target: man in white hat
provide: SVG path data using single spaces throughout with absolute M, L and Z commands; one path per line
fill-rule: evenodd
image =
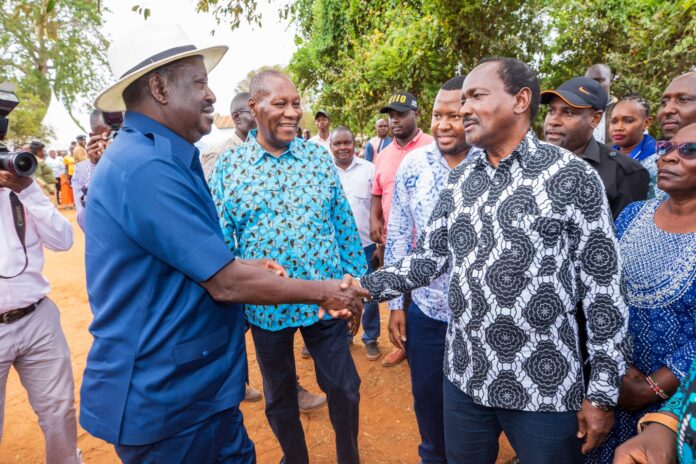
M 82 383 L 80 424 L 90 433 L 115 445 L 118 456 L 126 463 L 161 462 L 172 463 L 255 462 L 254 447 L 246 433 L 238 406 L 243 397 L 247 371 L 244 336 L 245 322 L 241 302 L 263 305 L 296 302 L 318 303 L 334 316 L 358 321 L 365 292 L 337 280 L 314 282 L 283 278 L 286 271 L 272 260 L 236 260 L 224 241 L 194 143 L 211 130 L 214 95 L 207 85 L 207 74 L 223 56 L 228 47 L 195 48 L 179 26 L 147 25 L 114 42 L 107 55 L 118 82 L 98 96 L 95 106 L 103 111 L 126 111 L 123 127 L 95 169 L 85 214 L 87 284 L 94 318 L 90 330 L 94 338 Z

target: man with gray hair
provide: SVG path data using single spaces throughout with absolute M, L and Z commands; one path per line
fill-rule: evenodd
M 209 179 L 216 162 L 220 155 L 227 150 L 233 149 L 242 144 L 246 139 L 248 132 L 252 129 L 256 128 L 256 123 L 249 110 L 248 103 L 250 94 L 247 92 L 242 92 L 234 96 L 230 105 L 230 113 L 235 125 L 234 133 L 227 139 L 209 151 L 201 155 L 201 161 L 206 179 Z

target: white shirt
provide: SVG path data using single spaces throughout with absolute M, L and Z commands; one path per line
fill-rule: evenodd
M 45 162 L 51 169 L 55 178 L 60 178 L 62 170 L 62 165 L 64 164 L 62 158 L 57 158 L 59 157 L 54 158 L 47 156 Z
M 337 170 L 340 180 L 353 213 L 356 223 L 361 241 L 362 246 L 366 247 L 374 243 L 370 238 L 370 224 L 371 191 L 375 173 L 375 167 L 373 163 L 358 157 L 354 157 L 352 162 L 345 171 L 340 166 L 336 165 Z
M 331 154 L 332 153 L 330 147 L 330 136 L 326 139 L 322 139 L 319 133 L 315 136 L 310 138 L 309 141 L 325 147 L 327 151 Z
M 42 273 L 44 261 L 43 246 L 54 251 L 67 251 L 73 244 L 73 232 L 71 224 L 53 205 L 43 193 L 36 182 L 32 184 L 17 195 L 24 206 L 26 222 L 26 241 L 28 265 L 25 271 L 18 276 L 10 279 L 0 279 L 0 314 L 11 310 L 25 307 L 45 297 L 50 292 L 50 285 Z M 25 256 L 15 228 L 9 195 L 12 190 L 0 187 L 0 275 L 11 276 L 19 273 L 24 265 Z

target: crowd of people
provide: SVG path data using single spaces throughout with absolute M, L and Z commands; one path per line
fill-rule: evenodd
M 265 401 L 265 415 L 288 464 L 311 462 L 299 413 L 327 403 L 339 464 L 359 464 L 360 379 L 349 348 L 361 324 L 365 356 L 388 367 L 408 362 L 414 410 L 421 441 L 417 451 L 422 463 L 492 464 L 497 459 L 499 435 L 504 432 L 521 463 L 696 463 L 696 187 L 696 71 L 672 77 L 655 111 L 641 95 L 613 96 L 611 68 L 598 63 L 554 89 L 542 90 L 536 71 L 516 58 L 483 58 L 475 67 L 442 83 L 433 103 L 429 134 L 417 126 L 420 110 L 417 95 L 397 89 L 375 120 L 375 136 L 363 144 L 345 124 L 333 128 L 328 110 L 315 112 L 316 137 L 299 128 L 303 105 L 292 79 L 277 70 L 259 72 L 229 106 L 236 130 L 227 141 L 201 154 L 195 144 L 212 129 L 214 96 L 206 77 L 228 50 L 225 46 L 197 49 L 178 26 L 148 26 L 114 41 L 107 56 L 117 81 L 98 96 L 90 121 L 91 130 L 62 161 L 37 141 L 27 147 L 40 162 L 34 180 L 0 171 L 0 213 L 10 218 L 21 204 L 26 214 L 26 244 L 15 225 L 3 219 L 1 233 L 10 248 L 0 254 L 0 339 L 3 349 L 2 393 L 10 366 L 16 366 L 45 434 L 47 463 L 78 463 L 71 359 L 42 270 L 43 248 L 66 251 L 72 244 L 71 226 L 52 204 L 66 204 L 66 186 L 71 185 L 86 243 L 85 259 L 93 339 L 80 392 L 80 425 L 91 434 L 110 442 L 123 463 L 252 463 L 257 459 L 239 408 L 240 401 Z M 302 389 L 295 367 L 294 339 L 298 330 L 304 342 L 301 355 L 312 358 L 321 395 Z M 263 381 L 263 393 L 248 384 L 245 330 L 250 331 Z M 381 301 L 388 301 L 388 334 L 394 349 L 383 357 L 379 344 Z M 126 112 L 116 138 L 103 114 Z M 531 128 L 543 108 L 543 141 Z

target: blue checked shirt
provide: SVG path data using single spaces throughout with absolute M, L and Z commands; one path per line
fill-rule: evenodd
M 264 150 L 256 140 L 256 129 L 249 133 L 245 143 L 221 155 L 210 178 L 211 191 L 219 214 L 221 227 L 227 243 L 236 256 L 246 259 L 271 258 L 285 267 L 292 278 L 319 280 L 341 278 L 345 273 L 362 277 L 367 268 L 363 250 L 350 206 L 344 192 L 332 159 L 324 147 L 296 138 L 282 155 L 275 157 Z M 250 323 L 263 329 L 275 331 L 290 327 L 308 326 L 318 321 L 318 307 L 313 304 L 259 305 L 246 305 L 246 315 Z
M 394 195 L 387 230 L 387 240 L 385 252 L 385 266 L 391 266 L 413 251 L 417 237 L 421 237 L 439 197 L 440 191 L 446 184 L 451 169 L 434 142 L 408 154 L 399 167 L 395 180 Z M 432 281 L 429 286 L 412 291 L 412 299 L 426 316 L 444 322 L 449 320 L 450 313 L 447 297 L 449 271 Z M 393 310 L 403 309 L 403 296 L 389 301 L 389 308 Z M 479 149 L 471 148 L 471 154 Z

